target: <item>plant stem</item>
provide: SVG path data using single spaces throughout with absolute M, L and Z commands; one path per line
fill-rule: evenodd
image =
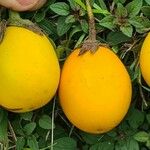
M 11 121 L 8 121 L 9 129 L 12 135 L 14 142 L 18 141 L 17 140 L 17 138 L 13 128 L 10 122 Z
M 74 126 L 72 126 L 70 132 L 69 133 L 69 137 L 71 137 L 71 135 L 73 132 Z
M 85 0 L 86 4 L 87 14 L 88 12 L 89 24 L 89 38 L 85 41 L 84 42 L 82 47 L 79 53 L 79 55 L 81 55 L 88 51 L 93 52 L 91 53 L 95 53 L 97 50 L 99 45 L 96 39 L 96 31 L 95 24 L 95 20 L 91 6 L 90 0 Z
M 95 25 L 95 21 L 91 6 L 90 1 L 91 0 L 85 0 L 86 2 L 87 11 L 89 19 L 89 39 L 93 40 L 91 41 L 96 41 L 96 32 Z
M 39 27 L 31 21 L 27 19 L 23 19 L 21 18 L 19 13 L 15 11 L 11 10 L 9 10 L 9 14 L 8 25 L 12 26 L 23 27 L 28 29 L 40 35 L 43 35 L 43 33 Z
M 51 137 L 51 150 L 55 149 L 53 148 L 54 140 L 54 123 L 55 111 L 55 107 L 56 99 L 56 95 L 53 102 L 52 115 L 52 124 Z
M 4 37 L 5 32 L 7 25 L 7 21 L 3 19 L 3 20 L 0 21 L 0 43 L 1 43 Z
M 21 18 L 18 12 L 10 10 L 9 13 L 9 19 L 12 20 L 19 20 L 17 19 L 21 20 Z
M 148 107 L 148 105 L 143 92 L 142 89 L 141 85 L 139 85 L 140 95 L 145 106 Z
M 15 11 L 11 10 L 9 10 L 9 19 L 8 20 L 9 24 L 7 25 L 15 26 L 24 27 L 28 25 L 31 25 L 33 23 L 28 20 L 25 20 L 21 18 L 19 13 Z

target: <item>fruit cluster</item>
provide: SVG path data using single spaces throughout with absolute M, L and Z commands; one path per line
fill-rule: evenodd
M 13 27 L 7 27 L 2 43 L 0 45 L 0 105 L 10 111 L 15 112 L 25 112 L 37 109 L 43 106 L 49 102 L 55 94 L 59 85 L 59 93 L 60 103 L 65 114 L 70 121 L 72 123 L 81 130 L 91 133 L 103 133 L 108 131 L 117 126 L 125 116 L 131 103 L 132 89 L 131 81 L 128 73 L 125 67 L 117 55 L 108 48 L 100 45 L 98 49 L 94 54 L 89 51 L 82 55 L 79 55 L 80 49 L 74 50 L 66 60 L 61 73 L 61 78 L 60 75 L 60 69 L 58 60 L 53 46 L 46 36 L 37 34 L 25 28 L 12 26 Z M 150 54 L 149 43 L 150 39 L 150 35 L 149 33 L 145 40 L 141 51 L 140 60 L 140 65 L 143 76 L 148 85 L 150 85 L 150 62 L 149 64 Z

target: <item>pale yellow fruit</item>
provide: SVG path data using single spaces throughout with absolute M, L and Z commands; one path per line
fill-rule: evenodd
M 150 86 L 150 32 L 145 39 L 143 44 L 142 47 L 140 55 L 140 66 L 143 77 L 147 84 Z
M 88 52 L 80 56 L 78 56 L 80 49 L 75 50 L 71 54 L 67 59 L 63 67 L 60 81 L 59 94 L 60 99 L 60 103 L 65 114 L 72 124 L 73 124 L 80 129 L 86 132 L 93 133 L 103 133 L 108 131 L 115 127 L 119 124 L 126 114 L 128 110 L 131 100 L 131 95 L 132 91 L 130 78 L 126 69 L 120 60 L 110 49 L 103 47 L 99 47 L 96 53 L 92 54 Z
M 7 27 L 2 43 L 0 45 L 0 105 L 10 111 L 17 112 L 25 112 L 29 111 L 34 110 L 43 106 L 51 100 L 55 93 L 57 89 L 59 80 L 60 72 L 58 60 L 53 47 L 48 38 L 44 35 L 42 36 L 35 33 L 24 28 L 18 27 Z

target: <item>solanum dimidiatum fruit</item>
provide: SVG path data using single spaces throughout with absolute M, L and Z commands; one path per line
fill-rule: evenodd
M 145 39 L 143 43 L 142 48 L 140 54 L 140 66 L 143 77 L 147 84 L 150 86 L 150 34 L 149 32 Z
M 60 74 L 60 70 L 58 60 L 53 46 L 46 36 L 37 34 L 29 30 L 22 27 L 12 26 L 7 27 L 5 32 L 4 37 L 0 45 L 0 106 L 10 111 L 15 112 L 25 112 L 29 111 L 34 110 L 43 106 L 51 100 L 55 93 L 57 89 L 59 81 Z
M 59 91 L 60 103 L 65 114 L 72 124 L 78 128 L 86 132 L 93 133 L 97 134 L 102 133 L 109 131 L 118 125 L 122 120 L 125 116 L 127 112 L 130 105 L 131 100 L 132 90 L 131 81 L 128 73 L 125 67 L 119 58 L 108 48 L 100 46 L 96 52 L 92 54 L 89 50 L 84 54 L 79 56 L 80 49 L 74 50 L 66 60 L 64 65 L 62 71 L 60 82 Z

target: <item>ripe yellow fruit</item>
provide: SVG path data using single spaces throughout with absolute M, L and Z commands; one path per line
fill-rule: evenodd
M 52 45 L 48 39 L 45 35 L 42 36 L 35 33 L 24 28 L 18 27 L 7 27 L 2 43 L 0 45 L 0 105 L 10 111 L 15 112 L 25 112 L 33 110 L 41 107 L 48 103 L 55 93 L 58 86 L 59 79 L 60 75 L 60 70 L 58 60 Z
M 93 133 L 102 133 L 106 132 L 110 130 L 119 124 L 126 114 L 128 110 L 130 104 L 132 91 L 130 78 L 126 69 L 120 60 L 110 49 L 104 47 L 100 47 L 94 54 L 87 52 L 79 57 L 78 54 L 80 49 L 75 50 L 67 59 L 64 65 L 61 76 L 60 83 L 59 91 L 60 103 L 65 114 L 70 121 L 77 127 L 82 130 L 86 132 Z
M 140 55 L 140 66 L 143 77 L 147 84 L 150 86 L 150 32 L 145 39 L 143 44 L 142 47 Z

